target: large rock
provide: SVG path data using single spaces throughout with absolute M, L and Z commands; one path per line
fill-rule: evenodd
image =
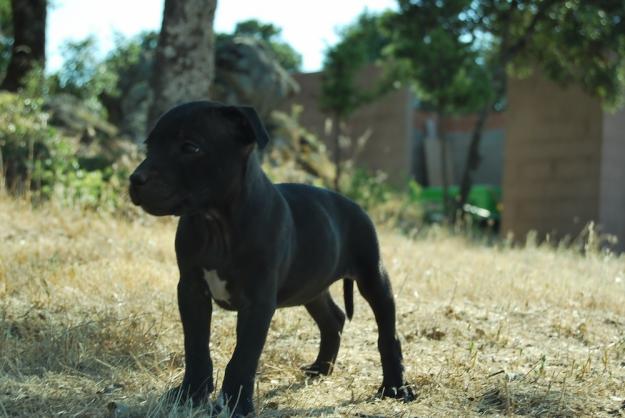
M 263 120 L 269 123 L 271 112 L 279 107 L 282 102 L 299 89 L 297 84 L 293 79 L 281 66 L 270 51 L 260 42 L 250 37 L 235 37 L 221 36 L 216 39 L 215 45 L 216 61 L 215 76 L 212 89 L 211 99 L 234 105 L 246 104 L 254 106 Z M 130 136 L 136 141 L 144 140 L 146 132 L 147 114 L 152 98 L 148 82 L 153 61 L 153 51 L 145 50 L 136 71 L 129 71 L 131 78 L 125 81 L 121 97 L 108 97 L 105 105 L 110 115 L 115 115 L 114 122 L 119 125 L 122 133 Z
M 268 121 L 272 111 L 278 108 L 281 102 L 300 89 L 288 72 L 281 67 L 271 51 L 260 42 L 250 37 L 238 36 L 230 38 L 225 37 L 220 39 L 216 44 L 216 68 L 212 98 L 223 103 L 235 105 L 245 104 L 254 106 L 262 119 Z
M 110 123 L 97 112 L 90 108 L 82 101 L 74 96 L 65 94 L 48 97 L 44 105 L 44 109 L 49 115 L 48 123 L 57 129 L 66 140 L 74 142 L 76 147 L 76 156 L 80 162 L 82 167 L 88 170 L 105 168 L 125 157 L 133 156 L 137 153 L 136 145 L 120 134 L 118 128 Z
M 49 97 L 44 104 L 44 110 L 48 112 L 50 117 L 49 121 L 51 125 L 61 128 L 68 134 L 72 136 L 79 137 L 81 141 L 87 143 L 97 139 L 106 140 L 118 136 L 118 129 L 101 116 L 96 112 L 88 108 L 82 100 L 74 96 L 67 94 L 60 94 Z

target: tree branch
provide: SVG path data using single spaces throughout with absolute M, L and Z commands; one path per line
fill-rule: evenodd
M 504 63 L 506 63 L 523 49 L 531 39 L 535 32 L 538 24 L 544 17 L 551 7 L 556 4 L 560 0 L 545 0 L 540 6 L 524 33 L 514 44 L 507 49 L 507 52 L 504 57 L 505 59 Z

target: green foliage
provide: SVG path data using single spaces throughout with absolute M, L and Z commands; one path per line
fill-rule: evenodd
M 11 190 L 28 188 L 33 174 L 33 160 L 45 160 L 50 158 L 49 146 L 55 142 L 55 131 L 47 126 L 47 115 L 41 111 L 41 100 L 21 97 L 10 93 L 0 92 L 0 145 L 2 172 L 6 186 Z
M 475 112 L 489 102 L 493 95 L 487 69 L 480 51 L 474 45 L 475 38 L 469 35 L 465 17 L 462 13 L 470 6 L 472 0 L 454 0 L 441 2 L 433 1 L 399 1 L 400 11 L 387 20 L 388 29 L 393 35 L 391 46 L 387 50 L 394 60 L 395 72 L 403 79 L 413 83 L 425 107 L 440 113 L 456 113 Z
M 578 84 L 590 94 L 600 98 L 609 106 L 616 106 L 623 101 L 625 81 L 625 2 L 618 0 L 610 0 L 598 2 L 592 2 L 580 0 L 561 1 L 554 6 L 537 27 L 536 31 L 526 48 L 520 51 L 513 63 L 518 67 L 526 67 L 533 62 L 537 62 L 545 75 L 562 84 Z M 528 10 L 523 17 L 525 21 L 529 20 L 532 14 Z
M 13 40 L 12 17 L 10 0 L 0 0 L 0 79 L 4 78 L 4 74 L 7 68 L 10 59 Z
M 625 3 L 621 0 L 590 1 L 582 0 L 524 0 L 504 1 L 482 0 L 398 0 L 399 10 L 390 27 L 394 34 L 393 53 L 399 59 L 408 63 L 407 78 L 412 79 L 438 112 L 473 111 L 481 107 L 472 137 L 461 182 L 460 197 L 455 205 L 462 211 L 471 187 L 472 173 L 480 164 L 479 146 L 485 121 L 491 111 L 502 110 L 505 99 L 508 70 L 514 70 L 526 72 L 538 69 L 551 79 L 564 84 L 577 84 L 609 106 L 615 106 L 623 100 L 625 88 Z
M 290 45 L 282 40 L 280 36 L 282 29 L 270 23 L 264 23 L 254 19 L 250 19 L 236 24 L 234 32 L 231 36 L 241 35 L 255 38 L 264 44 L 272 51 L 276 58 L 283 68 L 290 72 L 298 71 L 301 67 L 302 61 L 301 55 Z M 221 34 L 217 37 L 226 37 L 230 36 Z
M 312 133 L 302 126 L 298 118 L 302 111 L 301 107 L 294 107 L 291 113 L 275 111 L 272 116 L 276 128 L 272 147 L 265 151 L 263 168 L 273 182 L 299 182 L 327 188 L 333 183 L 334 169 L 324 143 Z M 380 172 L 372 174 L 362 169 L 353 169 L 353 164 L 345 164 L 345 171 L 340 188 L 342 193 L 358 203 L 378 222 L 410 231 L 422 223 L 423 215 L 422 206 L 419 201 L 421 187 L 413 181 L 408 182 L 404 190 L 390 186 L 384 173 Z
M 373 14 L 365 11 L 357 17 L 354 23 L 345 27 L 340 31 L 341 43 L 358 49 L 361 56 L 361 60 L 366 63 L 374 63 L 382 58 L 384 49 L 388 46 L 391 40 L 390 35 L 386 27 L 388 20 L 392 14 L 391 12 L 385 12 L 381 14 Z
M 377 175 L 371 175 L 365 170 L 361 169 L 357 169 L 349 176 L 347 176 L 347 185 L 343 190 L 344 194 L 361 205 L 368 210 L 385 203 L 391 198 L 394 193 L 386 181 L 386 176 L 382 173 L 377 173 Z
M 326 52 L 323 68 L 320 103 L 321 108 L 343 119 L 348 116 L 358 107 L 377 96 L 383 90 L 382 86 L 363 88 L 362 83 L 358 84 L 358 75 L 367 64 L 372 64 L 381 58 L 383 50 L 388 44 L 390 39 L 383 29 L 386 20 L 390 14 L 375 15 L 365 12 L 358 17 L 356 21 L 342 30 L 340 42 L 329 48 Z
M 0 33 L 6 36 L 10 36 L 12 32 L 12 18 L 11 5 L 10 0 L 0 0 Z
M 25 97 L 36 99 L 40 99 L 44 95 L 47 90 L 47 82 L 44 70 L 40 64 L 35 63 L 30 71 L 24 76 L 23 81 L 23 87 L 21 90 L 21 94 Z
M 255 19 L 251 19 L 244 21 L 238 22 L 235 27 L 233 34 L 238 35 L 252 36 L 265 41 L 269 41 L 280 35 L 282 30 L 273 24 L 261 22 Z
M 63 53 L 64 61 L 62 68 L 48 79 L 49 95 L 69 94 L 81 100 L 91 112 L 109 117 L 110 122 L 120 126 L 125 134 L 135 134 L 132 126 L 128 126 L 127 116 L 124 111 L 124 99 L 132 95 L 134 108 L 149 101 L 147 81 L 152 71 L 153 56 L 159 36 L 156 32 L 145 32 L 127 39 L 121 35 L 116 36 L 114 49 L 103 59 L 98 56 L 96 40 L 92 37 L 66 43 Z
M 423 207 L 420 200 L 421 188 L 414 180 L 407 182 L 405 189 L 401 190 L 390 186 L 384 173 L 377 172 L 374 176 L 362 169 L 355 169 L 349 176 L 344 176 L 343 193 L 363 207 L 378 224 L 382 224 L 408 232 L 413 231 L 423 223 L 424 217 Z
M 64 44 L 62 53 L 64 60 L 61 69 L 50 77 L 49 82 L 50 94 L 66 93 L 81 99 L 91 108 L 96 110 L 102 108 L 97 98 L 102 92 L 114 90 L 117 80 L 117 74 L 107 68 L 98 57 L 97 50 L 97 40 L 91 36 L 79 41 L 69 41 Z
M 108 55 L 104 61 L 103 65 L 107 72 L 114 74 L 116 82 L 113 88 L 106 90 L 107 93 L 113 96 L 118 97 L 132 88 L 139 82 L 147 80 L 147 74 L 151 73 L 152 58 L 158 42 L 158 33 L 153 31 L 147 31 L 130 38 L 125 38 L 119 34 L 115 41 L 115 47 Z
M 302 57 L 292 46 L 285 42 L 275 41 L 270 41 L 270 47 L 277 60 L 284 69 L 289 72 L 296 72 L 300 71 L 302 63 Z
M 548 77 L 563 84 L 577 84 L 609 105 L 614 105 L 622 99 L 625 80 L 625 3 L 621 0 L 591 1 L 579 0 L 520 0 L 509 2 L 486 0 L 398 0 L 399 13 L 392 21 L 391 27 L 395 36 L 393 44 L 395 56 L 412 61 L 411 76 L 425 93 L 428 99 L 443 108 L 449 103 L 463 104 L 463 99 L 478 95 L 483 103 L 495 103 L 505 95 L 506 70 L 513 69 L 526 72 L 537 67 Z M 459 89 L 446 89 L 459 81 L 472 94 L 464 96 Z M 455 70 L 464 67 L 466 75 Z M 474 76 L 486 71 L 486 75 Z
M 351 114 L 362 102 L 362 97 L 359 89 L 355 84 L 355 79 L 364 64 L 358 50 L 346 47 L 337 46 L 327 50 L 322 77 L 320 104 L 322 109 L 330 112 L 342 119 Z
M 538 68 L 549 78 L 564 85 L 578 84 L 590 94 L 600 98 L 608 105 L 616 105 L 623 97 L 625 54 L 625 3 L 620 0 L 595 1 L 573 0 L 562 1 L 554 0 L 521 0 L 517 6 L 505 4 L 496 6 L 484 0 L 471 5 L 475 13 L 482 19 L 473 18 L 474 30 L 489 34 L 493 41 L 494 50 L 501 66 L 525 70 Z
M 122 134 L 137 140 L 145 135 L 147 108 L 151 100 L 150 95 L 151 90 L 148 83 L 153 70 L 154 53 L 158 42 L 158 33 L 148 31 L 129 38 L 117 34 L 114 47 L 102 60 L 97 52 L 97 46 L 93 38 L 87 38 L 83 40 L 66 44 L 64 52 L 65 61 L 60 71 L 48 78 L 49 94 L 67 93 L 84 101 L 91 112 L 107 118 L 109 122 L 117 126 Z M 256 37 L 266 43 L 272 43 L 275 54 L 283 51 L 286 58 L 290 54 L 288 45 L 283 45 L 277 37 L 280 30 L 274 26 L 257 23 L 261 26 L 255 29 L 249 25 L 238 26 L 239 34 Z M 287 58 L 280 59 L 281 64 L 294 69 L 300 65 L 301 59 L 298 55 L 290 64 L 286 63 Z M 231 37 L 235 35 L 218 35 L 217 40 Z
M 127 173 L 114 166 L 109 166 L 101 170 L 88 171 L 82 167 L 76 154 L 77 145 L 72 139 L 64 137 L 55 129 L 48 125 L 48 115 L 42 111 L 42 99 L 30 98 L 6 92 L 0 92 L 0 150 L 4 185 L 9 192 L 17 194 L 29 194 L 38 201 L 53 198 L 58 202 L 69 205 L 79 205 L 84 207 L 115 210 L 122 205 L 121 191 L 124 186 Z
M 59 145 L 64 145 L 64 148 L 58 147 L 54 150 L 57 157 L 65 154 L 66 158 L 62 161 L 57 158 L 54 162 L 58 164 L 52 164 L 47 161 L 37 161 L 35 167 L 35 177 L 41 179 L 43 185 L 36 196 L 40 199 L 48 199 L 53 198 L 56 202 L 69 206 L 77 205 L 83 208 L 104 211 L 114 211 L 122 209 L 124 205 L 124 197 L 128 175 L 127 171 L 118 169 L 114 166 L 109 166 L 102 169 L 89 171 L 82 167 L 76 158 L 71 158 L 71 154 L 67 153 L 71 149 L 66 142 L 61 141 Z

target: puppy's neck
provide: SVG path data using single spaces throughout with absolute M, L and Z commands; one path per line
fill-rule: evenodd
M 251 200 L 255 199 L 258 191 L 265 182 L 262 180 L 267 180 L 261 168 L 255 151 L 252 151 L 247 157 L 239 179 L 230 187 L 221 201 L 209 202 L 204 202 L 199 212 L 207 222 L 213 222 L 217 221 L 230 223 L 234 221 L 234 216 L 240 211 L 242 207 L 249 205 Z
M 212 245 L 217 245 L 222 251 L 229 252 L 231 246 L 237 244 L 237 236 L 244 231 L 254 228 L 272 209 L 272 205 L 277 200 L 270 198 L 275 191 L 271 182 L 266 176 L 261 167 L 255 150 L 248 157 L 238 186 L 230 191 L 231 195 L 226 199 L 227 203 L 221 207 L 206 207 L 200 212 L 212 238 Z
M 201 215 L 203 219 L 207 234 L 208 240 L 207 244 L 211 254 L 221 259 L 227 256 L 230 249 L 231 239 L 231 228 L 227 219 L 216 209 L 206 209 Z
M 236 226 L 245 229 L 261 221 L 272 208 L 276 201 L 274 197 L 276 192 L 275 188 L 262 169 L 255 149 L 249 156 L 245 168 L 240 191 L 234 205 L 232 213 L 232 220 Z

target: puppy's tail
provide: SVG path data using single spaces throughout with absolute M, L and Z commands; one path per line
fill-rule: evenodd
M 344 299 L 344 303 L 345 307 L 346 315 L 349 320 L 352 320 L 353 315 L 354 311 L 353 298 L 353 285 L 354 281 L 350 279 L 344 279 L 343 281 Z

